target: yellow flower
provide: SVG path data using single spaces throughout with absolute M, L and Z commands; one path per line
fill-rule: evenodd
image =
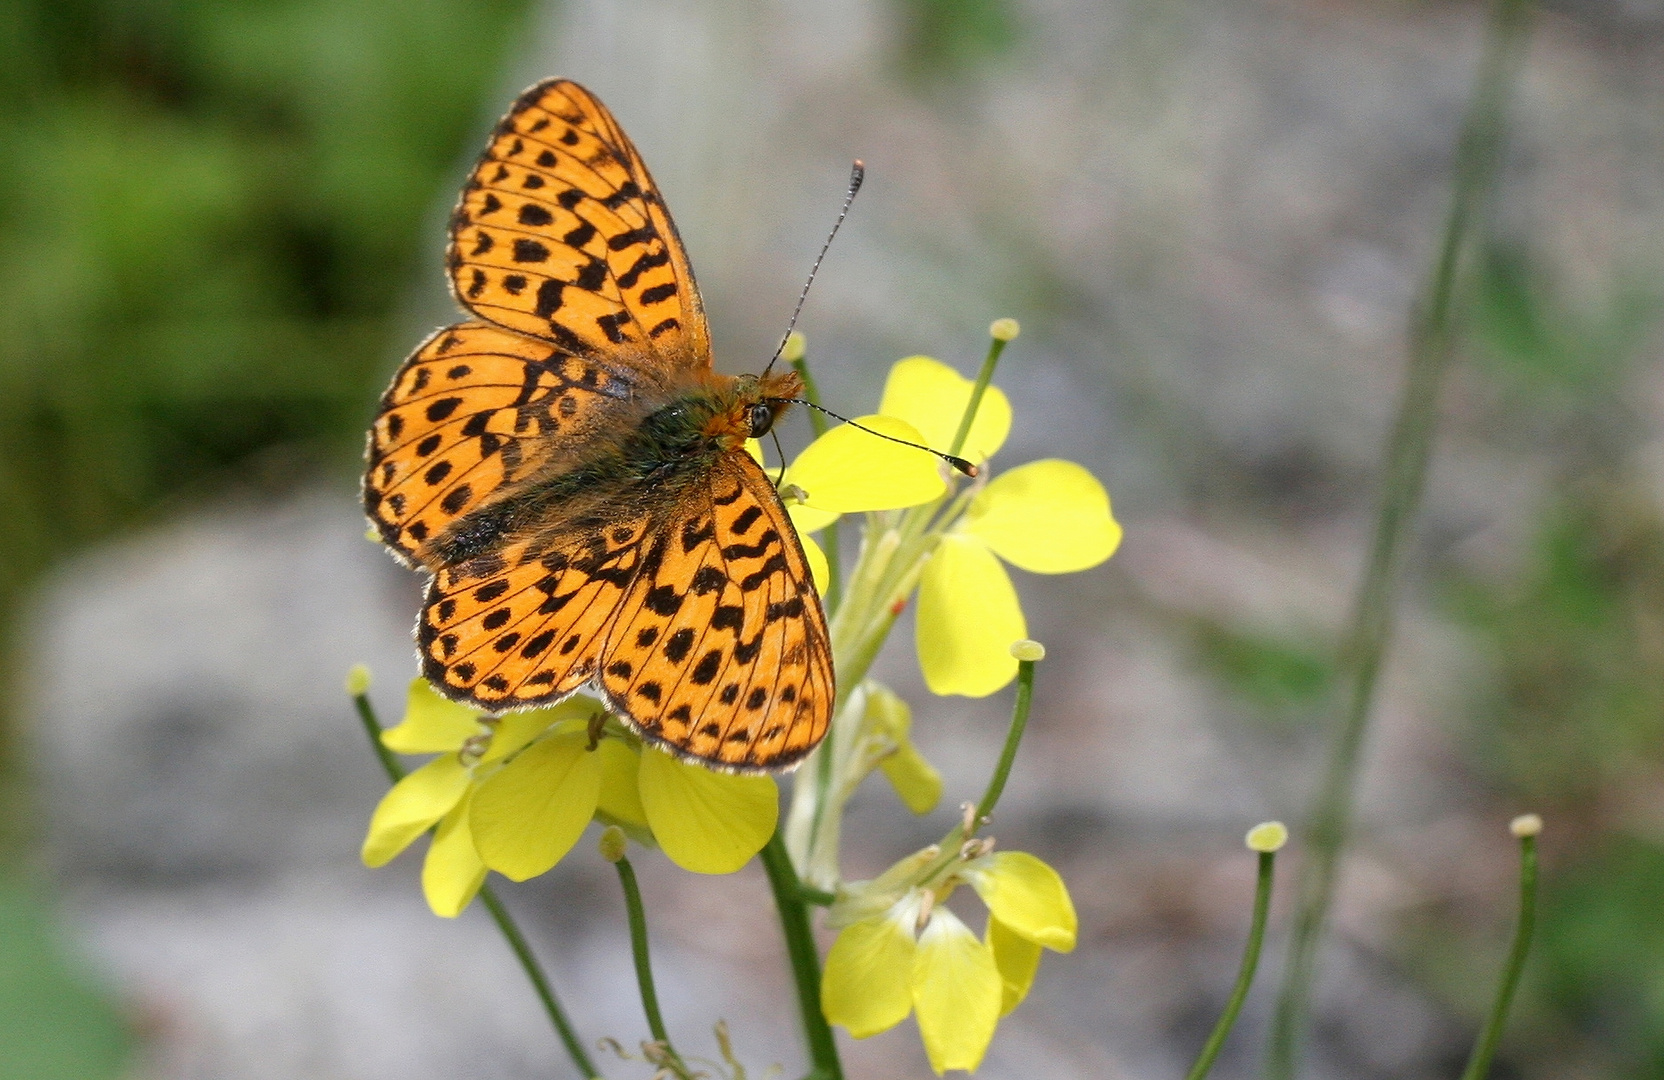
M 812 535 L 837 521 L 843 514 L 905 508 L 931 501 L 946 492 L 946 484 L 931 454 L 874 436 L 848 423 L 830 429 L 805 448 L 780 476 L 779 485 L 783 501 L 804 548 L 817 590 L 826 591 L 829 576 L 826 556 Z M 875 415 L 858 418 L 854 423 L 889 436 L 922 445 L 922 435 L 908 423 L 893 417 Z M 774 470 L 766 465 L 759 441 L 749 439 L 746 449 L 774 476 Z
M 383 743 L 395 752 L 439 754 L 393 786 L 375 810 L 363 846 L 363 861 L 373 867 L 387 863 L 427 829 L 436 828 L 423 868 L 423 891 L 434 913 L 453 918 L 473 899 L 490 868 L 519 881 L 548 871 L 570 850 L 592 819 L 619 825 L 641 842 L 658 844 L 674 863 L 698 873 L 727 873 L 738 869 L 765 844 L 775 829 L 778 799 L 772 778 L 721 774 L 679 761 L 609 727 L 591 750 L 591 720 L 604 710 L 595 700 L 578 696 L 558 706 L 488 718 L 440 697 L 424 679 L 412 681 L 404 721 L 383 733 Z
M 1103 487 L 1084 467 L 1052 458 L 1021 466 L 994 478 L 971 498 L 963 515 L 943 534 L 921 576 L 916 629 L 917 649 L 927 686 L 933 693 L 985 696 L 1002 688 L 1016 675 L 1017 663 L 1008 650 L 1012 643 L 1027 636 L 1026 622 L 1014 587 L 1000 560 L 1032 572 L 1055 574 L 1087 569 L 1111 557 L 1122 537 Z M 886 386 L 881 412 L 909 421 L 933 445 L 949 447 L 975 385 L 945 365 L 925 357 L 912 357 L 895 364 Z M 988 386 L 966 440 L 963 455 L 980 464 L 1001 447 L 1012 423 L 1009 403 L 997 387 Z
M 1077 917 L 1064 884 L 1054 870 L 1034 856 L 1018 852 L 979 855 L 953 865 L 939 883 L 904 884 L 933 863 L 933 848 L 902 861 L 877 880 L 848 886 L 833 909 L 832 922 L 845 924 L 827 956 L 822 985 L 822 1009 L 829 1022 L 842 1026 L 859 1039 L 890 1028 L 915 1013 L 927 1054 L 938 1075 L 949 1069 L 976 1070 L 1000 1020 L 1022 1000 L 1032 983 L 1043 947 L 1066 953 L 1075 946 Z M 986 938 L 980 940 L 942 903 L 960 883 L 971 885 L 990 909 Z

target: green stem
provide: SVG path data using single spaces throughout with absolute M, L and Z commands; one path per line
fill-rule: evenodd
M 824 907 L 829 907 L 835 902 L 837 898 L 835 893 L 813 887 L 807 884 L 799 884 L 799 893 L 807 904 Z
M 916 879 L 927 883 L 961 857 L 961 848 L 991 816 L 1006 783 L 1028 720 L 1032 701 L 1035 661 L 1020 659 L 1012 716 L 1002 753 L 968 830 L 963 823 L 953 825 L 940 844 L 940 853 Z
M 669 1038 L 659 1006 L 650 961 L 645 912 L 637 880 L 628 857 L 620 857 L 614 862 L 625 898 L 634 965 L 643 1006 L 649 1029 L 655 1041 L 662 1045 L 675 1070 L 685 1076 L 686 1071 Z
M 395 784 L 406 775 L 404 768 L 392 751 L 383 744 L 381 736 L 383 729 L 366 694 L 360 694 L 353 697 L 354 706 L 363 726 L 368 739 L 390 781 Z
M 547 978 L 523 934 L 490 885 L 486 883 L 481 885 L 478 895 L 525 972 L 580 1076 L 594 1080 L 602 1076 L 589 1057 Z M 353 696 L 354 705 L 372 747 L 392 783 L 403 779 L 407 773 L 394 754 L 382 743 L 381 734 L 383 729 L 366 694 Z
M 976 818 L 978 822 L 989 819 L 1004 789 L 1029 717 L 1032 700 L 1035 660 L 1020 660 L 1018 664 L 1017 682 L 1012 717 L 1000 759 L 983 797 L 977 807 Z
M 820 533 L 820 541 L 828 563 L 828 585 L 822 598 L 824 607 L 829 617 L 836 612 L 841 600 L 841 571 L 838 523 L 834 522 Z M 804 399 L 817 405 L 821 404 L 818 388 L 807 365 L 806 353 L 789 362 L 803 382 Z M 824 414 L 815 409 L 808 409 L 808 413 L 811 426 L 817 438 L 825 434 L 828 429 L 828 421 Z
M 536 993 L 574 1064 L 584 1077 L 599 1078 L 600 1074 L 588 1057 L 576 1032 L 565 1014 L 523 934 L 489 883 L 481 885 L 478 895 L 531 982 Z
M 809 1077 L 813 1080 L 842 1080 L 843 1073 L 833 1034 L 821 1008 L 821 968 L 802 887 L 793 868 L 781 834 L 777 831 L 761 852 L 779 913 L 792 969 L 812 1065 Z
M 1393 592 L 1404 546 L 1423 496 L 1440 392 L 1456 344 L 1455 298 L 1461 258 L 1475 217 L 1495 185 L 1501 154 L 1504 106 L 1525 38 L 1527 0 L 1493 0 L 1492 20 L 1472 102 L 1459 139 L 1453 194 L 1438 257 L 1424 300 L 1413 315 L 1406 385 L 1386 450 L 1384 489 L 1368 563 L 1341 656 L 1351 675 L 1348 704 L 1310 814 L 1308 859 L 1304 859 L 1284 981 L 1274 1015 L 1266 1067 L 1267 1080 L 1292 1080 L 1307 1017 L 1318 949 L 1333 900 L 1340 863 L 1351 832 L 1352 800 L 1380 669 L 1391 633 Z
M 1503 974 L 1488 1020 L 1477 1041 L 1470 1061 L 1461 1080 L 1484 1080 L 1503 1031 L 1506 1018 L 1519 982 L 1529 949 L 1534 927 L 1538 872 L 1535 835 L 1527 835 L 1520 838 L 1519 911 L 1513 940 Z
M 1249 936 L 1237 980 L 1225 1009 L 1186 1080 L 1203 1080 L 1209 1073 L 1240 1012 L 1253 980 L 1262 948 L 1272 890 L 1275 852 L 1260 852 L 1258 864 L 1258 877 Z
M 985 392 L 1001 354 L 1008 342 L 998 337 L 991 337 L 989 349 L 973 387 L 972 392 L 948 453 L 956 456 L 961 453 Z

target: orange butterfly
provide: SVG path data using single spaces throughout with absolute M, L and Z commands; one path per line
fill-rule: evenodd
M 437 331 L 400 367 L 369 435 L 364 495 L 368 515 L 390 549 L 433 574 L 416 632 L 426 677 L 449 698 L 491 711 L 552 704 L 590 684 L 642 737 L 684 757 L 738 772 L 785 768 L 800 761 L 826 733 L 835 685 L 825 619 L 803 551 L 774 486 L 743 445 L 768 430 L 802 388 L 794 372 L 734 377 L 715 373 L 702 304 L 680 239 L 639 154 L 605 107 L 575 82 L 550 79 L 525 92 L 498 126 L 451 219 L 447 269 L 458 300 L 477 318 Z

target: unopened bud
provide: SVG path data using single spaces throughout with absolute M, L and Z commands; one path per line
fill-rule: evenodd
M 372 682 L 371 672 L 367 665 L 358 662 L 350 668 L 345 680 L 345 685 L 348 695 L 355 698 L 362 696 L 368 692 Z
M 1533 812 L 1513 818 L 1509 827 L 1513 836 L 1522 839 L 1539 835 L 1543 827 L 1543 821 L 1541 817 Z
M 615 825 L 610 825 L 603 830 L 600 836 L 598 844 L 601 855 L 610 863 L 617 863 L 625 857 L 627 846 L 627 837 L 623 830 Z
M 1279 821 L 1268 821 L 1260 824 L 1249 830 L 1245 838 L 1246 845 L 1252 850 L 1262 853 L 1273 853 L 1281 849 L 1287 842 L 1289 834 L 1285 825 Z
M 1011 644 L 1009 652 L 1020 661 L 1037 662 L 1044 659 L 1046 649 L 1040 642 L 1029 639 L 1022 639 Z
M 1009 342 L 1017 337 L 1020 332 L 1020 326 L 1017 319 L 1006 317 L 994 321 L 990 327 L 990 333 L 993 338 L 1005 342 Z
M 787 336 L 781 354 L 781 358 L 788 363 L 795 363 L 801 360 L 805 354 L 806 348 L 806 340 L 804 334 L 799 331 L 794 331 Z

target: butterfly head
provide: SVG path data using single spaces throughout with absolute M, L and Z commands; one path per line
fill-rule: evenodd
M 794 371 L 757 375 L 742 375 L 735 380 L 731 405 L 712 418 L 713 430 L 710 434 L 735 438 L 739 444 L 750 438 L 759 438 L 768 433 L 780 415 L 790 408 L 791 400 L 802 392 L 802 381 Z

